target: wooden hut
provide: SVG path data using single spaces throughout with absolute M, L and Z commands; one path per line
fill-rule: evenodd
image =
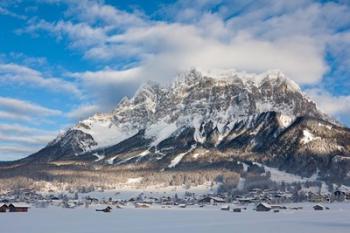
M 8 206 L 9 212 L 28 212 L 29 207 L 28 206 L 23 204 L 24 205 L 18 206 L 21 204 L 16 204 L 16 206 L 13 204 L 11 204 Z
M 96 209 L 96 211 L 107 212 L 105 213 L 110 212 L 111 212 L 112 208 L 109 206 L 105 207 L 107 208 L 101 209 Z
M 0 207 L 0 212 L 6 212 L 8 208 L 7 204 L 2 204 Z
M 198 201 L 199 203 L 204 204 L 202 203 L 209 204 L 214 204 L 221 203 L 225 203 L 225 200 L 223 198 L 214 196 L 207 196 L 203 198 Z
M 336 190 L 333 194 L 334 194 L 335 200 L 340 201 L 344 201 L 346 198 L 346 194 L 345 192 L 340 190 Z
M 269 204 L 263 202 L 259 203 L 256 207 L 256 211 L 262 212 L 266 212 L 271 210 L 271 206 Z
M 135 208 L 150 208 L 150 205 L 145 203 L 135 203 L 134 206 L 135 204 Z
M 234 207 L 233 212 L 241 212 L 241 208 L 235 208 Z
M 319 204 L 318 204 L 314 206 L 313 205 L 313 209 L 317 211 L 324 210 L 324 206 L 323 206 Z
M 223 205 L 225 206 L 221 206 L 221 210 L 225 211 L 229 211 L 230 210 L 230 206 L 228 205 Z

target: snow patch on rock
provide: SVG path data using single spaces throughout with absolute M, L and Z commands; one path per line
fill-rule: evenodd
M 303 144 L 307 144 L 311 142 L 312 141 L 320 139 L 320 137 L 317 137 L 312 134 L 308 129 L 304 129 L 306 130 L 303 130 L 303 138 L 301 139 L 301 143 Z
M 286 128 L 289 127 L 294 120 L 294 118 L 290 116 L 282 114 L 280 114 L 280 116 L 278 118 L 279 123 L 282 128 Z
M 312 176 L 308 178 L 303 177 L 293 174 L 284 171 L 278 170 L 280 169 L 270 167 L 265 165 L 259 164 L 261 163 L 254 162 L 254 164 L 264 168 L 265 172 L 269 172 L 271 176 L 270 179 L 275 182 L 278 183 L 283 183 L 281 182 L 288 183 L 301 182 L 312 181 L 316 181 L 318 177 L 318 173 L 317 173 Z
M 91 149 L 107 147 L 108 146 L 114 145 L 132 136 L 137 133 L 137 130 L 133 130 L 129 129 L 128 130 L 124 130 L 113 123 L 111 115 L 107 114 L 96 114 L 96 115 L 85 120 L 80 122 L 75 128 L 83 132 L 92 136 L 97 145 L 91 148 Z
M 98 158 L 94 161 L 97 162 L 105 158 L 105 155 L 100 155 L 97 153 L 92 154 Z
M 136 178 L 128 178 L 126 183 L 129 184 L 136 184 L 141 183 L 141 182 L 143 179 L 143 177 L 138 177 Z
M 178 154 L 172 161 L 171 159 L 171 163 L 168 166 L 168 168 L 173 168 L 178 164 L 180 163 L 184 156 L 191 152 L 195 149 L 196 146 L 192 146 L 192 147 L 189 151 L 182 153 Z
M 238 164 L 242 164 L 243 168 L 243 171 L 246 172 L 248 171 L 248 167 L 249 167 L 246 163 L 238 161 Z
M 111 159 L 106 160 L 106 163 L 110 165 L 113 165 L 114 161 L 118 156 L 117 154 L 116 156 L 109 158 Z
M 246 180 L 244 178 L 240 177 L 237 187 L 238 190 L 243 190 L 244 188 L 245 182 Z
M 178 128 L 175 122 L 173 123 L 168 123 L 163 120 L 160 121 L 148 127 L 145 133 L 145 137 L 148 138 L 153 138 L 154 140 L 151 145 L 151 146 L 155 146 L 159 144 L 159 143 L 172 135 Z

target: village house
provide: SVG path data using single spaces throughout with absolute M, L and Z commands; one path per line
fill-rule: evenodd
M 16 207 L 14 204 L 10 204 L 8 207 L 9 212 L 28 212 L 29 206 L 25 204 L 16 204 Z
M 263 202 L 259 203 L 256 207 L 256 211 L 261 212 L 266 212 L 271 210 L 271 206 L 269 204 Z
M 50 204 L 49 201 L 43 200 L 39 200 L 34 202 L 34 206 L 37 208 L 47 208 L 49 205 Z
M 253 198 L 237 198 L 237 201 L 241 204 L 248 204 L 253 203 Z
M 314 192 L 308 192 L 307 197 L 308 195 L 308 201 L 313 202 L 323 202 L 325 199 L 322 195 L 313 193 Z
M 135 203 L 135 208 L 149 208 L 150 206 L 150 204 L 144 203 Z
M 223 198 L 214 196 L 207 196 L 203 198 L 199 200 L 198 199 L 198 203 L 206 204 L 210 204 L 214 205 L 220 203 L 224 203 L 226 202 Z
M 346 198 L 346 192 L 340 190 L 336 190 L 333 194 L 334 195 L 334 199 L 337 201 L 344 201 Z
M 235 208 L 234 207 L 233 212 L 241 212 L 241 208 Z
M 63 201 L 62 203 L 62 207 L 65 208 L 71 209 L 74 208 L 78 206 L 78 202 L 77 202 L 73 200 L 66 200 L 68 201 Z
M 225 211 L 229 211 L 230 210 L 230 206 L 229 205 L 225 205 L 221 207 L 221 210 Z
M 323 206 L 319 204 L 318 204 L 314 206 L 313 205 L 313 209 L 317 211 L 324 210 L 325 209 L 324 206 Z
M 49 199 L 53 201 L 56 200 L 60 200 L 57 196 L 51 195 L 50 194 Z
M 278 210 L 287 209 L 287 207 L 286 206 L 276 205 L 271 205 L 271 209 L 275 209 L 273 210 L 277 209 Z
M 87 196 L 85 200 L 90 204 L 98 204 L 99 202 L 100 201 L 96 198 L 93 198 L 88 196 L 88 198 Z
M 295 210 L 302 210 L 304 208 L 302 207 L 291 207 L 288 209 Z
M 6 212 L 8 208 L 7 204 L 2 204 L 0 207 L 0 212 Z
M 112 208 L 109 206 L 105 207 L 107 208 L 101 209 L 96 209 L 96 211 L 99 211 L 107 213 L 108 211 L 108 213 L 111 212 Z

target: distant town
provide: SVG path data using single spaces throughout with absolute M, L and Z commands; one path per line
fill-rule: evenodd
M 53 192 L 41 193 L 29 189 L 25 190 L 19 190 L 0 195 L 0 212 L 30 212 L 30 208 L 45 208 L 52 206 L 72 209 L 77 207 L 96 208 L 96 211 L 106 212 L 110 212 L 114 209 L 131 208 L 189 208 L 194 207 L 203 208 L 207 206 L 216 207 L 220 210 L 238 212 L 246 211 L 248 206 L 254 210 L 259 211 L 270 211 L 277 212 L 288 209 L 299 210 L 304 208 L 297 203 L 306 202 L 314 203 L 313 208 L 316 210 L 328 210 L 327 204 L 334 202 L 350 202 L 350 192 L 335 190 L 333 193 L 325 195 L 309 192 L 297 199 L 292 193 L 272 190 L 256 188 L 242 195 L 230 195 L 226 193 L 220 194 L 198 194 L 190 192 L 186 192 L 181 196 L 176 193 L 153 194 L 153 192 L 139 192 L 139 194 L 126 198 L 120 198 L 120 192 L 105 192 L 102 190 L 96 192 L 80 193 L 76 192 L 58 193 Z M 284 206 L 288 203 L 288 207 Z

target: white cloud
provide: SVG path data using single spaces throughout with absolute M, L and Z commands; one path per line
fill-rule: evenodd
M 188 69 L 191 67 L 197 67 L 209 69 L 233 68 L 250 72 L 262 72 L 271 69 L 280 69 L 300 84 L 313 83 L 320 81 L 327 67 L 323 59 L 323 50 L 317 47 L 312 39 L 303 37 L 291 37 L 287 39 L 284 38 L 273 41 L 262 40 L 255 38 L 248 34 L 239 34 L 225 42 L 222 42 L 209 37 L 203 36 L 198 28 L 180 25 L 161 25 L 157 27 L 153 26 L 148 30 L 140 29 L 130 31 L 118 40 L 129 42 L 129 46 L 137 46 L 145 44 L 150 45 L 154 45 L 154 47 L 147 46 L 143 51 L 146 58 L 140 66 L 142 70 L 142 81 L 149 79 L 166 79 L 173 78 L 177 72 Z M 157 53 L 158 49 L 162 50 Z
M 108 40 L 109 34 L 115 31 L 120 32 L 130 27 L 145 25 L 146 24 L 145 19 L 142 15 L 136 12 L 130 13 L 118 9 L 110 5 L 104 4 L 99 1 L 82 0 L 77 2 L 67 0 L 69 1 L 53 1 L 53 3 L 59 2 L 68 4 L 68 8 L 65 14 L 72 20 L 60 20 L 56 22 L 50 22 L 42 20 L 33 19 L 29 21 L 29 26 L 23 30 L 18 30 L 17 32 L 21 33 L 25 32 L 34 33 L 41 30 L 48 31 L 54 34 L 57 38 L 59 40 L 66 36 L 71 40 L 70 46 L 73 48 L 80 48 L 84 49 L 91 46 L 98 47 Z
M 24 156 L 26 156 L 31 154 L 34 152 L 38 151 L 40 148 L 40 146 L 26 146 L 20 143 L 16 144 L 12 144 L 0 145 L 0 152 L 1 156 L 0 159 L 2 161 L 10 160 L 9 161 L 22 158 Z
M 8 154 L 9 159 L 12 160 L 16 158 L 14 157 L 26 155 L 32 152 L 34 148 L 29 146 L 24 146 L 20 144 L 16 144 L 18 145 L 0 145 L 0 153 L 2 154 L 1 159 L 2 160 L 6 160 L 6 156 L 5 158 L 2 156 Z
M 306 92 L 317 104 L 319 107 L 327 113 L 331 115 L 337 115 L 346 114 L 350 115 L 350 96 L 334 96 L 325 90 L 321 89 L 310 89 L 306 90 Z
M 335 96 L 323 89 L 315 88 L 311 89 L 306 90 L 306 94 L 311 97 L 311 99 L 315 101 L 317 105 L 321 110 L 330 115 L 333 116 L 340 121 L 348 125 L 350 125 L 350 96 Z
M 99 106 L 95 105 L 82 105 L 78 107 L 67 113 L 67 117 L 71 118 L 75 120 L 81 120 L 91 116 L 96 113 L 99 112 L 100 108 Z
M 319 51 L 308 38 L 290 38 L 288 41 L 284 40 L 280 40 L 273 43 L 268 41 L 261 41 L 247 36 L 241 35 L 226 43 L 221 43 L 213 39 L 201 37 L 195 27 L 179 25 L 159 25 L 159 27 L 151 27 L 149 30 L 143 29 L 134 30 L 118 38 L 114 37 L 113 39 L 123 41 L 129 40 L 131 47 L 145 44 L 154 46 L 143 50 L 144 54 L 142 56 L 147 57 L 139 66 L 121 71 L 117 70 L 107 69 L 99 71 L 90 71 L 74 74 L 75 77 L 81 77 L 81 81 L 91 96 L 97 101 L 111 99 L 108 104 L 109 108 L 114 107 L 118 98 L 122 97 L 120 91 L 127 84 L 131 85 L 126 89 L 135 90 L 137 85 L 148 80 L 156 80 L 162 82 L 167 82 L 175 78 L 178 73 L 194 67 L 205 69 L 229 69 L 233 67 L 239 70 L 259 73 L 271 69 L 279 69 L 299 83 L 304 84 L 315 83 L 321 80 L 322 75 L 326 71 L 327 67 L 321 56 L 322 51 Z M 159 49 L 158 43 L 162 48 L 162 52 L 152 56 L 153 51 Z M 114 50 L 106 48 L 105 53 L 109 53 Z M 182 39 L 182 35 L 186 35 L 186 39 Z M 115 89 L 108 91 L 104 91 L 107 89 Z M 130 52 L 126 46 L 125 50 Z
M 29 32 L 34 32 L 40 30 L 48 31 L 52 33 L 56 36 L 58 40 L 61 40 L 64 36 L 68 36 L 71 40 L 71 47 L 76 48 L 80 48 L 88 46 L 95 46 L 100 43 L 106 40 L 106 32 L 109 28 L 102 28 L 96 27 L 94 28 L 86 23 L 77 23 L 75 24 L 69 21 L 60 21 L 52 23 L 42 20 L 38 21 L 33 21 L 31 25 L 24 30 L 24 31 Z M 22 34 L 23 31 L 19 30 Z
M 4 60 L 9 60 L 16 61 L 17 64 L 21 64 L 27 67 L 48 67 L 49 64 L 48 63 L 47 58 L 43 57 L 32 57 L 20 52 L 9 52 L 11 53 L 4 54 L 0 54 L 0 56 L 4 56 Z M 2 62 L 3 64 L 6 62 Z
M 0 134 L 0 141 L 9 143 L 7 142 L 14 143 L 12 142 L 19 143 L 23 143 L 33 145 L 38 145 L 42 146 L 46 144 L 55 138 L 55 136 L 54 134 L 42 135 L 31 135 L 30 137 L 26 136 L 21 136 L 15 135 L 17 136 L 12 136 Z
M 22 115 L 16 114 L 18 113 L 13 113 L 5 111 L 1 111 L 0 109 L 0 119 L 10 120 L 19 121 L 30 121 L 32 118 L 28 116 Z
M 211 7 L 216 2 L 208 1 L 191 4 L 181 1 L 172 8 L 175 19 L 178 20 L 186 8 L 191 9 L 191 13 L 187 12 L 185 19 L 180 23 L 149 20 L 136 14 L 124 12 L 112 6 L 96 2 L 84 1 L 80 4 L 70 3 L 68 12 L 71 17 L 82 22 L 74 23 L 70 20 L 56 23 L 40 22 L 34 22 L 28 27 L 34 32 L 37 28 L 55 32 L 58 38 L 67 33 L 73 47 L 79 46 L 84 49 L 84 57 L 99 60 L 107 60 L 137 57 L 140 61 L 137 67 L 145 73 L 131 78 L 138 78 L 140 83 L 147 79 L 160 80 L 174 78 L 175 74 L 182 70 L 192 67 L 219 68 L 233 68 L 250 72 L 263 72 L 270 69 L 278 68 L 300 84 L 318 83 L 329 68 L 324 60 L 326 34 L 331 30 L 336 18 L 344 21 L 348 20 L 344 13 L 347 8 L 338 4 L 320 4 L 302 0 L 294 3 L 275 1 L 268 3 L 264 1 L 258 1 L 255 8 L 248 5 L 246 12 L 242 11 L 240 15 L 227 20 L 222 19 L 225 11 L 222 7 L 218 13 L 212 13 L 205 7 Z M 120 30 L 114 30 L 121 24 Z M 233 3 L 240 5 L 238 0 Z M 337 23 L 337 28 L 343 25 Z M 223 4 L 230 5 L 228 1 Z
M 1 124 L 0 127 L 0 133 L 9 134 L 23 135 L 40 134 L 50 134 L 53 132 L 51 131 L 45 130 L 37 128 L 29 127 L 24 125 L 18 124 Z
M 138 87 L 140 83 L 142 75 L 141 76 L 143 70 L 139 68 L 132 68 L 124 71 L 114 70 L 108 68 L 103 70 L 97 71 L 89 71 L 78 73 L 71 73 L 70 76 L 77 78 L 81 84 L 84 90 L 86 90 L 86 95 L 90 97 L 94 101 L 94 105 L 83 105 L 79 108 L 77 110 L 73 110 L 68 116 L 72 118 L 81 119 L 82 116 L 86 116 L 90 115 L 89 112 L 93 114 L 92 106 L 95 106 L 94 109 L 101 112 L 110 111 L 115 107 L 118 102 L 120 98 L 131 95 Z
M 0 6 L 0 15 L 10 16 L 11 17 L 23 20 L 27 19 L 26 18 L 26 16 L 18 14 L 14 12 L 10 11 L 10 10 Z
M 51 141 L 57 136 L 57 130 L 45 130 L 38 128 L 28 127 L 27 125 L 15 124 L 8 124 L 4 123 L 0 125 L 0 153 L 1 155 L 0 160 L 3 160 L 7 157 L 9 160 L 19 158 L 33 153 L 37 151 Z
M 140 69 L 136 68 L 130 68 L 132 69 L 124 70 L 121 71 L 117 70 L 107 69 L 93 72 L 89 71 L 88 71 L 81 73 L 76 73 L 72 75 L 78 78 L 82 78 L 86 81 L 87 80 L 94 80 L 94 82 L 98 83 L 99 81 L 104 82 L 108 81 L 112 83 L 115 82 L 124 82 L 137 77 L 141 75 Z
M 70 1 L 70 7 L 66 14 L 71 16 L 76 17 L 81 20 L 93 24 L 97 21 L 101 21 L 113 26 L 114 27 L 119 29 L 127 27 L 131 25 L 144 25 L 144 20 L 141 14 L 133 13 L 129 13 L 118 9 L 112 6 L 105 4 L 101 4 L 100 2 L 96 1 L 83 0 L 78 2 Z
M 43 74 L 38 71 L 25 66 L 20 65 L 12 63 L 0 63 L 0 84 L 4 85 L 8 85 L 8 83 L 14 83 L 18 85 L 31 85 L 35 87 L 41 87 L 46 88 L 53 91 L 64 91 L 75 95 L 80 97 L 80 90 L 73 83 L 57 78 L 45 78 Z
M 60 115 L 63 113 L 61 111 L 54 109 L 47 108 L 40 105 L 17 99 L 5 97 L 0 97 L 0 109 L 4 109 L 9 112 L 12 113 L 30 116 L 45 116 L 43 117 L 50 116 L 55 116 Z

